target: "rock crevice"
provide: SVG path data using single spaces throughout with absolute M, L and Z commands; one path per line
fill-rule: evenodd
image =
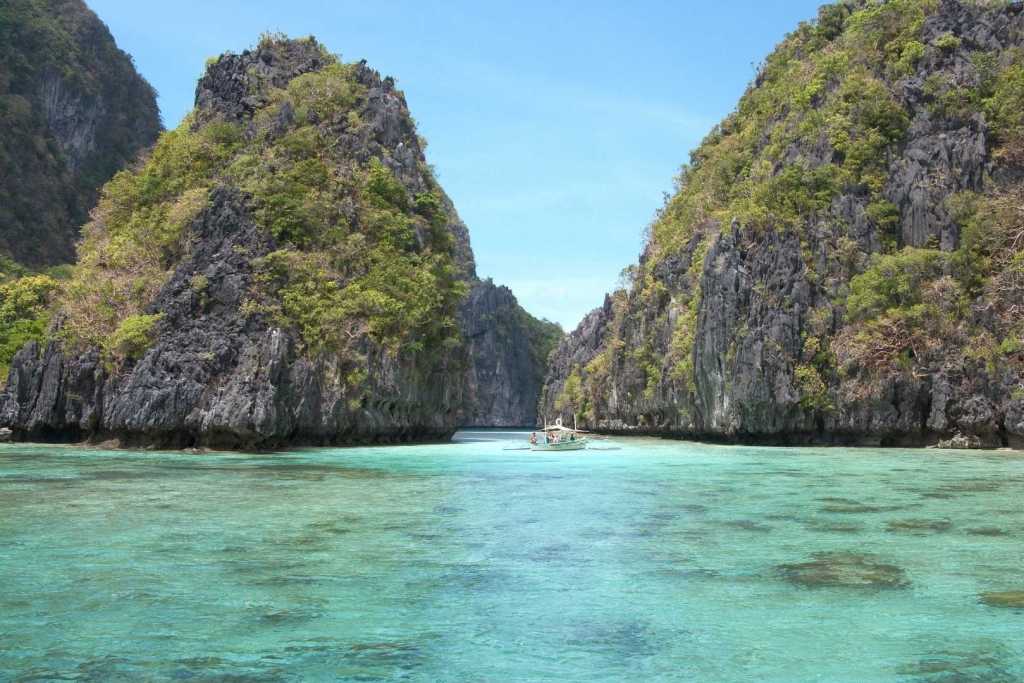
M 771 56 L 735 112 L 710 134 L 684 171 L 679 190 L 656 219 L 630 286 L 610 296 L 553 353 L 540 408 L 549 415 L 576 413 L 588 429 L 746 442 L 908 445 L 957 444 L 1024 447 L 1024 366 L 1023 289 L 1011 283 L 1023 244 L 1001 238 L 1021 218 L 1004 207 L 1023 205 L 1021 103 L 1014 79 L 1023 73 L 1024 17 L 1019 6 L 943 0 L 939 3 L 839 3 L 822 8 L 818 22 L 801 25 Z

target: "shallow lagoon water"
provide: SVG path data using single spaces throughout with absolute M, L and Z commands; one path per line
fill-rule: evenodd
M 522 434 L 464 431 L 451 445 L 308 450 L 270 455 L 134 452 L 12 445 L 0 447 L 0 680 L 159 680 L 660 681 L 999 682 L 1024 680 L 1024 611 L 987 606 L 978 599 L 986 591 L 1024 590 L 1024 453 L 849 449 L 777 449 L 702 445 L 649 439 L 618 439 L 602 445 L 615 450 L 541 454 L 503 449 L 522 444 Z M 903 588 L 801 584 L 779 566 L 813 561 L 817 553 L 857 553 L 902 570 Z

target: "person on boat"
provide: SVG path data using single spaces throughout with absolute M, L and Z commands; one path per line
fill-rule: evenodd
M 570 436 L 569 440 L 571 441 L 575 441 L 575 433 L 571 433 Z
M 529 441 L 530 445 L 536 445 L 537 443 L 537 437 L 536 432 L 532 432 L 529 438 Z

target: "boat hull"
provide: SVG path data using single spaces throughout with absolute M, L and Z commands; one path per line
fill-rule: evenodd
M 582 450 L 587 447 L 587 439 L 580 439 L 578 440 L 547 444 L 535 444 L 530 447 L 530 451 L 567 451 Z

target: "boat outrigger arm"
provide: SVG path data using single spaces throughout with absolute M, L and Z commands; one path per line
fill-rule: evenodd
M 586 448 L 588 443 L 587 433 L 577 429 L 563 426 L 562 417 L 558 417 L 553 425 L 547 424 L 546 419 L 543 430 L 544 438 L 543 442 L 536 438 L 536 431 L 531 436 L 530 449 L 537 451 L 544 451 L 581 450 Z

